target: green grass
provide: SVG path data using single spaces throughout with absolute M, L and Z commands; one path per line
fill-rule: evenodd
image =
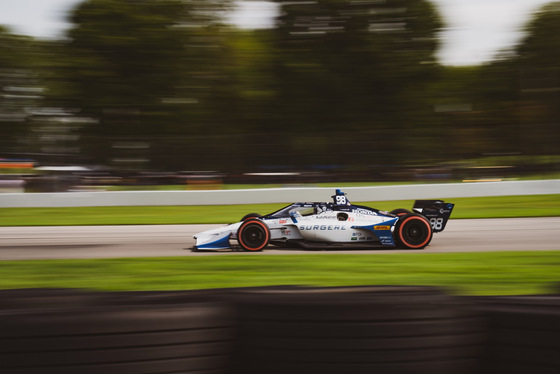
M 272 212 L 288 204 L 258 204 L 252 205 L 204 206 L 157 206 L 135 207 L 92 207 L 70 208 L 0 208 L 0 226 L 80 225 L 158 224 L 193 224 L 226 223 L 239 221 L 245 214 L 254 212 L 264 214 Z M 525 217 L 560 216 L 560 194 L 549 195 L 513 196 L 470 198 L 453 198 L 444 200 L 456 203 L 456 207 L 452 214 L 452 219 L 477 218 L 500 218 Z M 401 201 L 364 202 L 356 203 L 384 210 L 391 210 L 397 208 L 412 208 L 413 200 Z
M 100 290 L 177 290 L 282 285 L 338 286 L 355 285 L 427 285 L 444 287 L 448 292 L 465 295 L 500 295 L 533 294 L 559 292 L 560 268 L 560 251 L 526 252 L 463 253 L 433 254 L 428 253 L 357 255 L 324 254 L 263 256 L 250 254 L 234 254 L 226 256 L 194 256 L 170 258 L 107 259 L 91 260 L 8 261 L 0 262 L 0 289 L 48 287 L 84 288 Z

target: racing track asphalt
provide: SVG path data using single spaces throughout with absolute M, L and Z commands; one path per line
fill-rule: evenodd
M 0 227 L 0 260 L 65 259 L 146 257 L 229 255 L 239 255 L 239 252 L 223 251 L 194 252 L 189 249 L 195 244 L 192 236 L 196 233 L 222 225 L 147 225 L 145 226 L 74 226 L 52 227 Z M 560 250 L 560 217 L 542 218 L 478 219 L 474 220 L 450 220 L 444 232 L 435 235 L 430 245 L 421 251 L 387 249 L 361 250 L 335 250 L 309 251 L 292 248 L 281 249 L 274 247 L 250 255 L 346 253 L 373 254 L 382 253 L 408 253 L 412 252 L 433 253 L 492 251 L 549 250 Z

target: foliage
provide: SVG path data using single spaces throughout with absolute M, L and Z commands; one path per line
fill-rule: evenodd
M 526 28 L 527 33 L 525 38 L 517 48 L 519 71 L 520 100 L 519 111 L 519 119 L 523 133 L 523 150 L 528 153 L 539 154 L 551 154 L 556 153 L 560 139 L 560 108 L 558 104 L 560 100 L 560 1 L 543 6 Z
M 34 73 L 34 65 L 36 44 L 31 38 L 13 34 L 8 28 L 0 26 L 0 151 L 6 155 L 15 154 L 26 150 L 26 143 L 29 129 L 25 121 L 31 108 L 37 106 L 41 98 L 41 88 Z M 4 156 L 0 153 L 0 158 Z
M 176 0 L 146 1 L 96 0 L 82 3 L 72 14 L 70 19 L 74 26 L 69 32 L 67 47 L 68 58 L 71 63 L 66 73 L 69 85 L 75 89 L 73 94 L 75 105 L 100 122 L 85 129 L 83 141 L 94 161 L 122 168 L 145 168 L 154 164 L 161 167 L 167 162 L 158 155 L 165 154 L 169 139 L 200 132 L 200 128 L 206 124 L 204 108 L 217 104 L 211 102 L 215 87 L 219 87 L 220 65 L 215 62 L 224 57 L 220 50 L 220 37 L 212 26 L 216 21 L 214 14 L 225 6 L 227 2 L 187 2 Z M 192 104 L 197 104 L 195 110 L 188 110 Z
M 434 56 L 437 46 L 437 33 L 441 26 L 439 16 L 430 2 L 393 0 L 382 2 L 361 2 L 325 0 L 314 2 L 281 2 L 282 14 L 273 33 L 272 47 L 276 57 L 274 64 L 277 87 L 276 109 L 278 126 L 274 126 L 286 141 L 285 149 L 304 157 L 302 161 L 311 164 L 355 164 L 376 162 L 387 163 L 401 160 L 405 156 L 389 149 L 409 147 L 416 139 L 416 127 L 422 127 L 424 116 L 431 111 L 431 103 L 424 101 L 426 84 L 436 77 L 437 71 Z
M 560 69 L 560 2 L 556 1 L 543 6 L 535 15 L 526 27 L 526 35 L 517 48 L 517 52 L 523 63 L 534 68 L 551 68 Z
M 519 45 L 483 66 L 463 67 L 440 66 L 435 59 L 443 23 L 436 7 L 428 0 L 353 1 L 349 0 L 279 1 L 280 13 L 273 28 L 260 30 L 239 30 L 224 24 L 221 17 L 234 3 L 230 0 L 85 0 L 67 15 L 72 27 L 63 39 L 47 42 L 15 35 L 5 28 L 0 29 L 0 89 L 7 94 L 0 97 L 1 155 L 32 156 L 42 163 L 65 164 L 72 163 L 106 165 L 116 169 L 213 170 L 234 173 L 263 169 L 270 170 L 301 169 L 359 171 L 395 165 L 439 165 L 491 154 L 558 155 L 560 110 L 559 11 L 558 1 L 543 7 L 525 27 L 526 35 Z

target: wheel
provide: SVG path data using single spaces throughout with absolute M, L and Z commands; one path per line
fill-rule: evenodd
M 398 247 L 413 249 L 422 249 L 428 245 L 432 239 L 433 233 L 430 223 L 422 216 L 418 214 L 406 214 L 401 216 L 395 226 L 394 237 Z
M 263 218 L 263 216 L 257 213 L 250 213 L 243 216 L 243 218 L 239 221 L 246 221 L 247 219 L 254 218 L 259 218 L 259 219 Z
M 270 239 L 270 232 L 268 226 L 261 220 L 255 218 L 245 220 L 238 230 L 237 235 L 237 240 L 242 248 L 247 251 L 259 251 L 266 247 Z
M 413 214 L 412 212 L 406 209 L 399 208 L 401 209 L 396 209 L 391 211 L 390 213 L 395 215 L 400 216 L 407 214 Z

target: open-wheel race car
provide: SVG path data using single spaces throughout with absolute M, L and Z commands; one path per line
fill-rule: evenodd
M 322 249 L 380 247 L 393 247 L 407 249 L 422 249 L 430 243 L 434 232 L 443 231 L 455 205 L 439 200 L 417 200 L 411 211 L 404 209 L 396 209 L 390 212 L 382 211 L 369 207 L 351 204 L 345 193 L 337 189 L 332 203 L 320 202 L 294 203 L 267 215 L 252 213 L 243 217 L 240 222 L 196 234 L 194 250 L 210 249 L 214 250 L 225 249 L 248 251 L 261 251 L 270 244 L 281 247 L 299 247 L 307 249 Z M 237 240 L 238 246 L 232 246 L 231 240 Z

